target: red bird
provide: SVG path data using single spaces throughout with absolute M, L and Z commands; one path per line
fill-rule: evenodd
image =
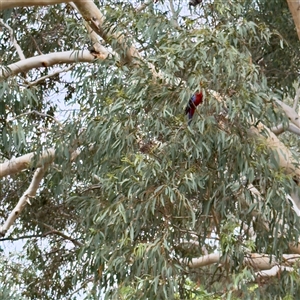
M 185 114 L 188 114 L 188 120 L 189 118 L 188 124 L 190 125 L 192 118 L 195 112 L 197 106 L 203 102 L 203 95 L 201 91 L 200 92 L 196 92 L 191 98 L 189 101 L 189 102 L 185 109 Z

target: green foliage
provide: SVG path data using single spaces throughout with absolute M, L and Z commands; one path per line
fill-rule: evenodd
M 25 82 L 23 75 L 1 82 L 0 121 L 0 148 L 1 160 L 32 152 L 37 155 L 32 163 L 33 168 L 42 150 L 56 148 L 55 162 L 46 175 L 37 196 L 21 215 L 10 237 L 32 236 L 24 246 L 24 256 L 18 259 L 31 265 L 20 267 L 21 279 L 17 282 L 23 295 L 33 299 L 79 299 L 79 292 L 88 299 L 220 299 L 223 294 L 230 299 L 267 299 L 275 296 L 297 295 L 298 272 L 274 280 L 259 286 L 253 282 L 253 271 L 243 265 L 245 255 L 250 251 L 276 255 L 279 260 L 290 244 L 299 238 L 300 221 L 285 198 L 295 183 L 279 167 L 276 155 L 262 142 L 249 136 L 250 127 L 261 121 L 269 128 L 288 121 L 274 104 L 274 98 L 282 98 L 285 92 L 293 96 L 292 83 L 297 78 L 299 49 L 287 7 L 283 0 L 276 1 L 280 10 L 271 10 L 268 1 L 240 1 L 204 3 L 187 17 L 183 6 L 177 27 L 172 25 L 169 9 L 160 4 L 137 13 L 131 4 L 110 2 L 100 8 L 106 17 L 106 28 L 121 33 L 139 49 L 142 59 L 138 67 L 122 65 L 116 56 L 91 64 L 76 64 L 70 75 L 52 77 L 30 88 L 27 83 L 52 72 L 52 67 L 29 72 Z M 26 57 L 45 53 L 88 48 L 88 35 L 80 18 L 67 4 L 41 8 L 17 8 L 2 15 L 14 30 Z M 1 223 L 5 220 L 29 184 L 33 171 L 25 171 L 12 178 L 1 179 L 1 198 L 5 204 L 0 211 Z M 189 97 L 199 88 L 199 83 L 204 93 L 204 104 L 198 107 L 190 127 L 183 113 Z M 221 253 L 220 266 L 208 266 L 195 269 L 188 267 L 191 260 L 206 253 Z M 10 45 L 8 32 L 4 32 L 0 49 L 1 60 L 9 64 L 18 60 L 17 54 Z M 299 157 L 298 141 L 287 135 L 283 138 Z M 248 182 L 260 191 L 263 201 L 259 201 L 248 188 Z M 163 78 L 155 78 L 147 63 L 151 63 Z M 243 225 L 254 227 L 256 238 L 252 238 Z M 217 101 L 210 90 L 220 93 L 225 103 Z M 76 159 L 71 161 L 74 150 L 80 150 Z M 65 108 L 71 110 L 67 118 L 63 116 Z M 184 4 L 174 0 L 179 9 Z M 9 268 L 5 272 L 12 275 L 13 271 Z M 62 125 L 53 118 L 61 119 Z

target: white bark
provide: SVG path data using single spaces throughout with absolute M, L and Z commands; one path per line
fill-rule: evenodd
M 279 100 L 275 99 L 275 100 L 281 107 L 282 108 L 289 119 L 291 123 L 292 123 L 297 126 L 296 127 L 300 128 L 300 117 L 296 111 L 295 110 L 295 109 L 289 106 L 283 102 Z
M 299 5 L 299 1 L 295 0 L 287 0 L 287 1 L 289 8 L 290 11 L 293 17 L 293 18 L 296 28 L 299 40 L 300 38 L 300 14 Z
M 72 1 L 64 0 L 0 0 L 0 10 L 17 7 L 34 6 L 41 6 L 52 5 L 60 3 L 67 3 Z M 87 1 L 89 0 L 85 0 Z
M 8 175 L 12 175 L 20 172 L 23 170 L 27 169 L 31 166 L 32 160 L 36 155 L 37 154 L 32 152 L 32 153 L 27 154 L 20 157 L 14 158 L 6 162 L 0 164 L 0 178 Z M 55 153 L 55 149 L 51 148 L 41 153 L 35 167 L 39 168 L 46 164 L 53 162 Z
M 244 265 L 252 268 L 255 270 L 271 270 L 274 266 L 291 267 L 295 265 L 295 264 L 299 265 L 300 255 L 298 254 L 283 254 L 281 263 L 277 260 L 276 260 L 275 256 L 271 256 L 266 254 L 252 253 L 249 254 L 245 254 Z M 198 268 L 216 263 L 222 263 L 220 260 L 222 254 L 216 253 L 212 253 L 214 254 L 205 255 L 201 257 L 197 258 L 193 258 L 192 260 L 187 263 L 190 268 Z
M 220 254 L 216 253 L 212 253 L 214 254 L 209 254 L 198 258 L 194 258 L 190 261 L 188 262 L 188 266 L 191 268 L 198 268 L 209 265 L 219 262 L 220 258 Z
M 4 67 L 2 65 L 2 69 L 0 72 L 0 80 L 4 79 L 22 72 L 27 72 L 30 70 L 35 68 L 48 67 L 52 66 L 56 64 L 70 63 L 83 62 L 92 62 L 96 57 L 89 52 L 91 51 L 85 50 L 80 51 L 69 51 L 53 53 L 42 55 L 37 56 L 22 60 Z M 101 55 L 97 56 L 97 58 L 104 59 L 108 56 L 103 52 Z
M 26 205 L 28 202 L 30 205 L 30 199 L 35 197 L 36 193 L 36 192 L 43 177 L 47 168 L 46 164 L 43 168 L 38 168 L 35 172 L 30 185 L 26 191 L 24 193 L 16 206 L 10 214 L 6 221 L 2 227 L 0 227 L 0 236 L 4 236 L 15 221 L 19 216 Z
M 269 270 L 265 270 L 257 272 L 255 274 L 256 277 L 273 277 L 277 276 L 277 274 L 283 271 L 291 272 L 294 271 L 294 268 L 291 267 L 281 266 L 276 265 Z
M 116 45 L 116 52 L 121 56 L 121 62 L 127 64 L 131 64 L 134 58 L 141 58 L 136 48 L 132 46 L 128 46 L 128 43 L 124 37 L 122 33 L 112 33 L 111 30 L 104 30 L 104 25 L 105 19 L 103 15 L 92 1 L 78 0 L 73 1 L 84 19 L 95 32 L 106 41 L 111 43 L 112 40 L 118 42 L 114 45 Z
M 7 28 L 10 34 L 11 41 L 17 52 L 21 60 L 26 58 L 25 57 L 24 54 L 21 48 L 17 42 L 14 36 L 14 33 L 12 28 L 1 19 L 0 18 L 0 23 L 6 28 Z
M 266 146 L 276 152 L 278 159 L 278 163 L 280 167 L 284 170 L 286 174 L 295 176 L 300 179 L 300 168 L 297 166 L 298 162 L 294 159 L 292 154 L 290 150 L 279 140 L 277 136 L 261 123 L 256 127 L 252 127 L 249 131 L 249 135 L 261 140 Z M 266 131 L 269 137 L 263 137 L 262 131 Z
M 275 134 L 278 135 L 286 131 L 286 130 L 299 136 L 300 136 L 300 128 L 299 128 L 294 124 L 290 122 L 287 128 L 284 128 L 283 124 L 280 124 L 272 128 L 271 127 L 271 131 Z

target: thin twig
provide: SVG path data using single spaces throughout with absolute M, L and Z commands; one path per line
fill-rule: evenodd
M 296 94 L 294 101 L 293 108 L 295 110 L 296 110 L 298 105 L 300 94 L 300 88 L 298 88 Z
M 145 2 L 134 10 L 137 12 L 141 12 L 142 11 L 147 7 L 153 2 L 153 0 L 149 0 Z
M 79 247 L 83 246 L 83 244 L 75 239 L 72 238 L 68 236 L 60 231 L 54 229 L 52 230 L 47 232 L 43 234 L 43 236 L 52 235 L 50 234 L 55 234 L 59 236 L 60 236 L 66 240 L 67 240 L 71 241 L 74 245 Z
M 62 123 L 60 123 L 57 119 L 50 115 L 39 112 L 35 110 L 31 110 L 33 111 L 30 111 L 23 113 L 19 115 L 15 118 L 14 119 L 20 118 L 20 117 L 31 114 L 35 114 L 43 117 L 50 118 L 56 122 L 60 127 L 63 127 Z
M 60 69 L 50 74 L 43 76 L 38 79 L 34 81 L 30 82 L 27 83 L 27 87 L 30 87 L 36 85 L 41 82 L 46 80 L 48 78 L 53 77 L 61 73 L 70 71 L 73 67 L 74 69 L 75 64 L 72 64 L 72 65 L 64 69 Z
M 43 236 L 43 234 L 38 234 L 34 235 L 28 235 L 20 236 L 15 238 L 9 237 L 5 238 L 1 238 L 0 241 L 16 241 L 24 239 L 40 238 L 44 237 Z
M 30 37 L 33 41 L 36 47 L 38 52 L 39 52 L 40 55 L 43 55 L 43 53 L 40 49 L 39 46 L 36 41 L 32 35 L 30 35 Z
M 0 19 L 0 24 L 1 24 L 6 28 L 7 28 L 10 34 L 11 41 L 15 48 L 21 60 L 24 60 L 25 58 L 25 57 L 21 48 L 14 37 L 14 33 L 13 30 L 8 24 L 4 23 L 3 19 Z
M 172 13 L 172 20 L 174 24 L 174 27 L 178 29 L 180 29 L 180 26 L 179 26 L 177 18 L 178 14 L 179 13 L 176 13 L 174 6 L 173 0 L 169 0 L 171 13 Z
M 49 229 L 49 231 L 44 233 L 43 235 L 44 237 L 48 235 L 55 234 L 64 238 L 65 239 L 70 241 L 75 245 L 79 247 L 83 246 L 83 243 L 82 243 L 58 230 L 55 229 L 55 228 L 48 224 L 40 221 L 34 220 L 33 220 L 35 224 L 40 224 Z

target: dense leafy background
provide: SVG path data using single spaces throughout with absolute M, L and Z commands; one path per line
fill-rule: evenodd
M 295 183 L 279 169 L 275 156 L 264 143 L 249 138 L 248 131 L 252 123 L 261 120 L 268 128 L 287 120 L 273 102 L 274 98 L 289 100 L 294 94 L 293 82 L 297 79 L 299 64 L 299 49 L 296 31 L 285 1 L 206 1 L 191 11 L 184 1 L 174 1 L 179 16 L 176 27 L 167 2 L 151 5 L 142 12 L 135 12 L 134 5 L 127 2 L 104 1 L 100 8 L 107 19 L 106 26 L 124 34 L 139 50 L 144 60 L 138 68 L 121 64 L 115 57 L 91 64 L 76 64 L 70 73 L 52 78 L 31 87 L 27 83 L 49 73 L 55 68 L 43 68 L 0 82 L 1 160 L 52 147 L 58 149 L 55 164 L 49 169 L 37 196 L 22 214 L 8 239 L 22 239 L 23 250 L 16 255 L 10 255 L 1 279 L 12 277 L 19 294 L 30 299 L 78 299 L 78 294 L 93 299 L 104 295 L 109 299 L 203 299 L 234 291 L 239 299 L 255 297 L 267 298 L 273 295 L 298 295 L 298 274 L 287 274 L 251 289 L 251 273 L 242 263 L 246 252 L 250 250 L 279 256 L 288 250 L 287 243 L 298 239 L 300 225 L 284 196 Z M 2 12 L 2 17 L 13 29 L 26 57 L 54 52 L 89 48 L 90 42 L 80 15 L 66 4 L 46 7 L 17 8 Z M 33 170 L 1 179 L 1 206 L 0 217 L 3 222 L 29 184 Z M 203 255 L 203 245 L 210 254 L 219 248 L 224 258 L 232 258 L 225 266 L 189 269 L 186 264 L 189 259 Z M 200 83 L 205 93 L 205 103 L 199 108 L 189 128 L 183 112 L 188 100 Z M 1 64 L 6 65 L 19 60 L 7 30 L 3 29 L 0 46 Z M 255 221 L 256 238 L 253 242 L 240 227 L 250 223 L 252 210 L 257 210 Z M 299 140 L 286 133 L 282 139 L 299 156 Z M 258 204 L 245 185 L 245 180 L 255 186 L 265 199 Z M 164 74 L 164 80 L 156 80 L 145 61 L 151 63 Z M 225 98 L 226 108 L 210 95 L 209 90 L 217 91 Z M 78 146 L 82 150 L 76 161 L 71 162 L 71 154 Z M 73 239 L 74 243 L 57 234 L 55 230 L 64 233 Z M 58 118 L 62 124 L 57 123 L 52 117 Z M 6 252 L 11 248 L 3 243 Z

